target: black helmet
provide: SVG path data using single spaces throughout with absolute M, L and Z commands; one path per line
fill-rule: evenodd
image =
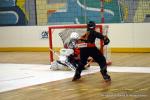
M 87 25 L 87 28 L 90 29 L 94 30 L 96 26 L 95 22 L 93 21 L 89 21 Z

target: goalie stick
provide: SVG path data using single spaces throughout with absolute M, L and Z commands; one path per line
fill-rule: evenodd
M 89 62 L 88 60 L 88 63 L 83 67 L 87 68 L 91 66 L 89 65 L 93 62 L 93 58 L 91 58 Z
M 58 57 L 60 57 L 59 54 L 56 54 L 58 53 L 50 48 L 49 49 L 50 51 Z
M 57 60 L 57 63 L 64 65 L 68 67 L 72 70 L 75 71 L 76 69 L 70 62 L 66 61 L 64 62 L 66 63 L 60 62 L 62 61 Z M 60 57 L 60 55 L 55 51 L 50 48 L 49 47 L 50 52 L 51 50 L 53 54 L 55 54 L 59 59 Z

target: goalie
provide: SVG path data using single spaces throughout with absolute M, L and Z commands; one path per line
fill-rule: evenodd
M 75 71 L 79 64 L 79 59 L 80 61 L 79 56 L 79 49 L 77 49 L 77 44 L 79 36 L 79 34 L 75 32 L 72 32 L 70 36 L 70 38 L 68 42 L 66 43 L 65 44 L 65 48 L 61 49 L 60 51 L 60 55 L 57 55 L 59 59 L 53 62 L 52 63 L 50 69 L 55 70 L 68 70 L 68 68 L 73 70 Z

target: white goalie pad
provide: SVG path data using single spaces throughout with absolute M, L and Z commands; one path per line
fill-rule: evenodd
M 64 48 L 60 50 L 60 56 L 69 56 L 74 53 L 74 50 L 72 49 L 66 49 Z
M 68 60 L 67 56 L 59 56 L 59 61 L 63 63 L 67 62 Z
M 72 64 L 68 61 L 68 57 L 73 54 L 74 54 L 74 50 L 72 49 L 64 49 L 66 48 L 60 50 L 60 55 L 58 55 L 58 57 L 59 59 L 52 62 L 50 68 L 52 70 L 71 70 L 75 71 L 75 68 L 73 64 Z
M 58 61 L 53 61 L 51 64 L 50 69 L 55 71 L 59 70 L 64 71 L 69 70 L 70 72 L 71 69 L 64 65 L 57 62 Z

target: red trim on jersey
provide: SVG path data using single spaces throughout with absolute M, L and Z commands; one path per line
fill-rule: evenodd
M 78 48 L 91 47 L 95 47 L 97 46 L 93 43 L 86 43 L 82 42 L 84 43 L 78 43 Z

